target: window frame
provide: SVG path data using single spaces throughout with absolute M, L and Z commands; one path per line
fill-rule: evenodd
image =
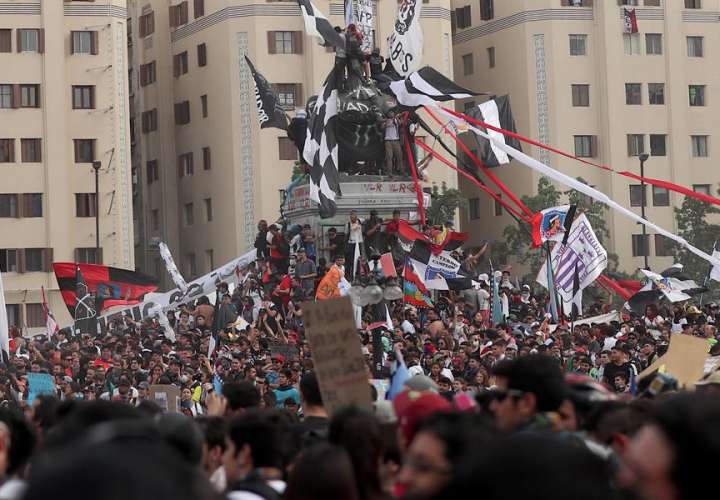
M 707 106 L 706 91 L 707 85 L 703 84 L 689 84 L 688 87 L 689 107 L 703 107 Z M 702 101 L 699 103 L 693 103 L 698 101 Z M 693 90 L 695 90 L 695 94 L 693 94 Z
M 665 82 L 648 82 L 648 105 L 665 105 Z M 657 90 L 654 91 L 650 89 L 658 89 L 658 88 L 662 89 L 660 93 L 662 97 L 662 102 L 652 102 L 657 100 L 658 93 Z M 652 97 L 655 96 L 655 99 Z
M 637 157 L 645 152 L 645 145 L 644 140 L 645 134 L 626 134 L 627 144 L 627 155 L 630 157 Z
M 695 58 L 704 58 L 704 36 L 689 35 L 686 36 L 687 50 L 687 56 Z M 696 42 L 699 41 L 699 56 L 697 53 L 698 44 Z
M 631 234 L 632 242 L 632 257 L 639 257 L 650 256 L 650 239 L 648 234 L 645 235 L 641 234 Z M 637 248 L 641 245 L 644 246 L 644 249 Z M 642 253 L 643 250 L 646 253 Z
M 642 84 L 635 82 L 625 82 L 625 91 L 626 105 L 642 105 Z M 636 100 L 638 102 L 632 102 Z
M 693 158 L 705 158 L 709 157 L 709 135 L 698 134 L 700 135 L 691 135 L 691 154 Z
M 649 154 L 652 156 L 656 156 L 660 157 L 667 156 L 667 134 L 649 134 L 649 150 L 650 148 Z M 653 140 L 655 137 L 656 141 L 660 136 L 662 139 L 662 153 L 657 152 L 653 147 Z
M 630 184 L 629 189 L 630 207 L 637 207 L 648 206 L 647 201 L 647 184 Z M 638 199 L 639 196 L 642 199 Z
M 572 107 L 590 107 L 590 102 L 589 89 L 590 85 L 588 84 L 571 84 Z M 584 94 L 580 91 L 584 89 Z
M 652 186 L 652 203 L 654 207 L 670 207 L 670 193 L 667 188 L 663 188 L 659 186 Z
M 588 34 L 569 34 L 569 56 L 577 56 L 579 57 L 587 55 L 587 46 Z M 575 49 L 579 49 L 577 42 L 582 40 L 582 52 L 574 53 L 573 50 L 574 46 L 573 45 L 574 40 L 576 42 Z
M 72 99 L 72 109 L 78 110 L 89 109 L 95 109 L 95 85 L 71 85 Z

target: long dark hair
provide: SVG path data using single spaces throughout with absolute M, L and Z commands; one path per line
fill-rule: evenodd
M 352 463 L 348 454 L 343 448 L 325 443 L 322 443 L 308 448 L 303 451 L 289 476 L 287 489 L 285 495 L 285 500 L 359 500 L 358 493 L 355 487 L 355 476 Z

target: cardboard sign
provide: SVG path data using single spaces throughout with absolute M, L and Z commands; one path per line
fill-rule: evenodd
M 312 350 L 312 356 L 325 408 L 331 415 L 340 408 L 348 406 L 357 406 L 370 410 L 372 402 L 367 366 L 362 355 L 361 344 L 353 318 L 352 304 L 349 297 L 320 301 L 303 305 L 306 334 Z
M 670 342 L 667 353 L 661 357 L 639 374 L 638 379 L 641 379 L 660 369 L 676 378 L 680 388 L 686 388 L 693 385 L 702 378 L 709 349 L 709 345 L 706 339 L 682 334 L 671 334 Z
M 31 404 L 38 395 L 55 395 L 55 383 L 54 378 L 51 374 L 37 373 L 27 373 L 28 391 L 27 403 Z
M 157 404 L 166 413 L 179 413 L 180 403 L 180 389 L 173 385 L 161 385 L 159 384 L 150 386 L 149 391 L 149 399 Z

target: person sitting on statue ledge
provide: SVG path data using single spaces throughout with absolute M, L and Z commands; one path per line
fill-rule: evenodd
M 385 131 L 384 140 L 385 138 L 385 174 L 391 178 L 396 174 L 401 175 L 404 170 L 402 150 L 400 140 L 398 119 L 393 111 L 388 113 L 389 117 L 383 122 L 382 127 Z
M 349 24 L 347 28 L 345 37 L 346 41 L 347 81 L 346 89 L 355 89 L 368 79 L 370 74 L 369 67 L 367 61 L 367 55 L 362 50 L 363 35 L 357 28 L 355 24 Z
M 329 253 L 329 261 L 334 262 L 337 256 L 344 256 L 345 252 L 345 246 L 343 237 L 337 234 L 336 228 L 332 227 L 328 229 L 327 234 L 328 237 L 326 246 L 320 248 L 320 250 Z

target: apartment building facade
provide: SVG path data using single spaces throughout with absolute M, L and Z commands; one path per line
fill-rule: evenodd
M 457 82 L 497 95 L 509 94 L 519 133 L 597 163 L 640 174 L 639 154 L 650 154 L 644 166 L 645 176 L 676 182 L 713 195 L 717 194 L 720 172 L 713 167 L 713 158 L 720 154 L 715 142 L 720 134 L 715 93 L 720 91 L 720 75 L 716 70 L 720 57 L 716 49 L 720 40 L 720 0 L 486 0 L 456 0 L 453 5 L 453 45 Z M 606 221 L 611 235 L 605 246 L 620 257 L 620 269 L 631 272 L 643 265 L 643 255 L 647 252 L 651 269 L 661 269 L 672 263 L 669 241 L 649 230 L 645 240 L 640 226 L 608 209 Z M 580 177 L 621 204 L 640 214 L 643 194 L 638 182 L 569 160 L 534 147 L 524 147 L 529 154 L 571 176 Z M 490 199 L 464 181 L 460 184 L 469 201 L 469 210 L 462 215 L 463 226 L 476 239 L 502 240 L 502 230 L 514 221 Z M 647 218 L 670 231 L 677 232 L 673 208 L 682 205 L 683 196 L 646 185 L 644 199 Z M 536 194 L 539 175 L 514 162 L 495 171 L 517 194 Z M 639 33 L 624 33 L 624 9 L 635 9 Z M 474 105 L 470 102 L 459 102 L 459 111 Z
M 70 317 L 60 295 L 51 265 L 53 261 L 99 262 L 134 270 L 128 91 L 127 93 L 126 0 L 110 0 L 94 3 L 76 1 L 2 0 L 0 6 L 0 170 L 0 264 L 10 325 L 39 330 L 45 326 L 40 288 L 45 288 L 50 305 L 61 324 L 70 324 Z M 96 247 L 96 199 L 99 207 L 99 248 Z M 99 190 L 96 198 L 94 162 L 99 162 Z
M 280 190 L 287 187 L 298 152 L 282 130 L 271 129 L 260 130 L 255 107 L 254 82 L 244 59 L 245 54 L 274 87 L 290 118 L 319 89 L 332 66 L 335 55 L 304 34 L 303 18 L 295 1 L 254 2 L 235 0 L 193 0 L 187 1 L 131 0 L 129 9 L 131 65 L 134 183 L 136 224 L 139 229 L 136 241 L 137 264 L 147 273 L 163 277 L 163 286 L 170 286 L 156 244 L 165 240 L 185 277 L 199 276 L 252 248 L 258 220 L 275 221 L 279 216 Z M 424 4 L 421 19 L 426 41 L 423 63 L 430 65 L 453 77 L 449 0 L 433 0 Z M 383 53 L 387 53 L 387 38 L 393 30 L 397 9 L 396 2 L 376 2 L 376 41 Z M 343 2 L 322 0 L 313 3 L 336 25 L 343 25 Z M 433 181 L 457 187 L 457 180 L 451 170 L 440 167 L 431 174 Z

